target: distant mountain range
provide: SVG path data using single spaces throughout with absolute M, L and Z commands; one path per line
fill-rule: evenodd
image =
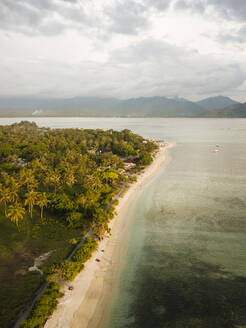
M 202 117 L 218 117 L 224 118 L 222 117 L 229 118 L 246 118 L 246 103 L 243 104 L 239 103 L 225 108 L 220 109 L 210 110 L 202 114 Z
M 197 104 L 201 106 L 203 108 L 208 110 L 215 109 L 213 110 L 225 108 L 233 105 L 238 104 L 238 102 L 231 99 L 232 98 L 221 96 L 217 96 L 215 97 L 211 97 L 198 101 Z
M 85 97 L 78 97 L 62 99 L 48 98 L 0 98 L 0 116 L 86 116 L 143 117 L 246 117 L 246 104 L 239 103 L 227 97 L 220 96 L 207 98 L 197 102 L 192 102 L 183 98 L 175 98 L 159 97 L 142 97 L 123 100 L 115 98 Z

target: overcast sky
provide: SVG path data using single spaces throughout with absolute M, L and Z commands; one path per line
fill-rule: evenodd
M 229 96 L 240 101 L 246 102 L 246 0 L 92 0 L 0 0 L 0 96 L 12 96 L 33 95 L 49 97 L 92 96 L 108 96 L 124 98 L 143 96 L 179 96 L 194 100 L 220 94 Z

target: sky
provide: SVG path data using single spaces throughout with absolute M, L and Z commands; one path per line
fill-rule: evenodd
M 246 101 L 246 0 L 34 0 L 0 0 L 0 97 L 28 96 L 53 97 L 93 96 L 127 98 L 145 96 L 183 97 L 192 100 L 199 100 L 210 96 L 225 95 L 242 102 Z

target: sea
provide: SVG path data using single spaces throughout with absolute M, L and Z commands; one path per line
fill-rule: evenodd
M 246 327 L 246 119 L 207 119 L 185 118 L 36 118 L 32 117 L 27 120 L 35 121 L 38 125 L 53 128 L 73 128 L 128 129 L 143 136 L 169 142 L 176 142 L 176 146 L 168 151 L 168 161 L 153 179 L 142 188 L 127 210 L 126 215 L 130 217 L 128 232 L 123 242 L 124 252 L 119 260 L 121 264 L 112 288 L 112 296 L 105 311 L 99 328 L 239 328 Z M 23 118 L 0 118 L 0 125 L 22 121 Z

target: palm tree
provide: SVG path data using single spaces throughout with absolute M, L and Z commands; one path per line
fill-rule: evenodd
M 70 187 L 71 187 L 75 184 L 76 180 L 73 172 L 71 169 L 67 169 L 64 176 L 65 184 Z
M 19 196 L 18 194 L 20 186 L 18 182 L 16 181 L 14 177 L 11 177 L 9 181 L 9 189 L 10 189 L 9 193 L 10 201 L 12 202 L 16 202 L 18 200 Z
M 34 159 L 31 164 L 32 166 L 33 173 L 34 172 L 40 172 L 40 171 L 42 172 L 46 170 L 46 167 L 44 163 L 44 158 L 43 156 L 39 159 Z
M 3 187 L 5 188 L 1 188 L 0 193 L 0 203 L 3 203 L 4 205 L 5 213 L 6 218 L 7 216 L 7 204 L 10 200 L 10 192 L 9 188 Z
M 2 182 L 3 180 L 4 185 L 8 185 L 9 184 L 9 180 L 10 178 L 7 172 L 3 171 L 0 172 L 1 178 Z
M 21 175 L 22 184 L 27 186 L 27 190 L 30 191 L 30 189 L 35 188 L 33 187 L 37 187 L 37 181 L 35 179 L 33 170 L 29 169 L 30 170 L 23 170 Z
M 27 169 L 23 168 L 19 171 L 18 177 L 18 181 L 20 185 L 21 186 L 25 184 L 26 170 Z
M 28 205 L 28 210 L 30 214 L 30 215 L 32 219 L 33 206 L 36 204 L 37 196 L 38 193 L 32 190 L 27 193 L 26 193 L 25 197 L 26 195 L 25 205 Z
M 46 207 L 47 207 L 49 200 L 47 198 L 46 193 L 42 192 L 44 193 L 40 193 L 39 192 L 38 197 L 36 201 L 36 204 L 40 207 L 41 213 L 41 219 L 43 216 L 43 208 Z
M 54 186 L 55 190 L 54 189 L 56 195 L 58 185 L 60 184 L 60 175 L 54 172 L 55 173 L 51 176 L 51 180 Z
M 15 203 L 14 205 L 10 205 L 8 211 L 7 215 L 10 219 L 13 222 L 18 226 L 19 221 L 23 219 L 24 218 L 25 210 L 19 203 Z
M 85 180 L 84 182 L 84 186 L 89 189 L 91 189 L 91 188 L 95 190 L 97 190 L 101 188 L 102 187 L 102 183 L 99 177 L 100 176 L 92 175 L 88 175 Z
M 46 179 L 47 183 L 51 183 L 49 184 L 54 185 L 54 191 L 56 195 L 57 189 L 57 188 L 59 185 L 61 181 L 60 180 L 61 178 L 59 173 L 55 171 L 50 171 L 52 172 L 49 172 L 47 177 Z

